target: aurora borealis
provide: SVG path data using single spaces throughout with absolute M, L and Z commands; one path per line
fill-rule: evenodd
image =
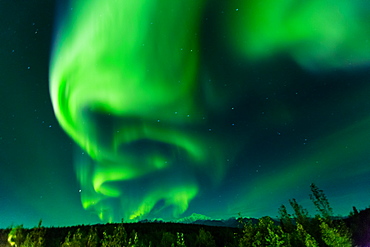
M 370 172 L 370 72 L 370 10 L 364 1 L 275 1 L 158 1 L 75 0 L 68 3 L 50 4 L 38 9 L 18 5 L 20 15 L 8 16 L 9 33 L 1 33 L 4 59 L 1 71 L 5 75 L 1 92 L 3 101 L 0 166 L 1 182 L 0 211 L 5 214 L 0 222 L 3 227 L 19 223 L 35 225 L 41 217 L 46 225 L 67 225 L 126 220 L 156 219 L 173 220 L 196 213 L 216 219 L 237 217 L 238 212 L 247 217 L 276 216 L 278 207 L 294 197 L 314 214 L 309 201 L 309 184 L 314 183 L 324 190 L 336 214 L 347 215 L 355 205 L 359 209 L 370 206 L 370 185 L 368 179 Z M 31 8 L 35 15 L 23 16 Z

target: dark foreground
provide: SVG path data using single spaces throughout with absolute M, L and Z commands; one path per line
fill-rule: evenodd
M 174 223 L 166 223 L 160 222 L 84 225 L 69 227 L 51 227 L 45 228 L 40 225 L 32 229 L 25 229 L 19 226 L 14 228 L 0 229 L 0 247 L 11 246 L 7 238 L 12 235 L 12 242 L 17 246 L 39 247 L 43 246 L 47 247 L 72 246 L 76 247 L 83 246 L 93 247 L 144 246 L 175 246 L 189 247 L 196 246 L 226 246 L 230 247 L 237 246 L 336 246 L 340 247 L 351 246 L 365 247 L 370 245 L 370 208 L 359 212 L 355 211 L 348 218 L 326 221 L 322 218 L 295 218 L 296 222 L 284 222 L 284 218 L 274 221 L 268 217 L 255 220 L 241 219 L 241 228 Z
M 347 218 L 335 218 L 325 194 L 312 183 L 310 198 L 316 207 L 318 214 L 313 217 L 309 216 L 307 211 L 293 199 L 288 201 L 294 213 L 290 215 L 283 204 L 279 209 L 279 216 L 277 220 L 267 217 L 256 219 L 239 218 L 235 223 L 234 227 L 227 227 L 192 224 L 170 223 L 159 222 L 129 223 L 86 225 L 67 227 L 54 227 L 46 228 L 41 226 L 41 220 L 37 227 L 30 229 L 25 229 L 21 226 L 5 229 L 0 229 L 0 247 L 8 246 L 27 247 L 64 247 L 68 246 L 77 247 L 85 246 L 90 247 L 135 247 L 147 246 L 172 247 L 198 247 L 202 246 L 213 247 L 217 246 L 224 247 L 245 247 L 272 246 L 303 247 L 307 246 L 314 247 L 328 246 L 339 247 L 349 247 L 353 246 L 362 247 L 370 246 L 370 208 L 358 212 L 355 206 Z

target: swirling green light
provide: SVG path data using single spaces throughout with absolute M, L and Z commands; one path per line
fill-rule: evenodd
M 198 1 L 142 0 L 132 1 L 120 0 L 76 0 L 57 33 L 51 62 L 50 91 L 55 114 L 61 126 L 93 160 L 76 158 L 76 172 L 82 187 L 81 192 L 82 204 L 85 209 L 94 210 L 101 219 L 112 221 L 117 213 L 126 219 L 133 220 L 142 218 L 154 211 L 163 202 L 162 208 L 171 208 L 175 216 L 186 211 L 190 202 L 201 192 L 201 185 L 195 176 L 200 173 L 216 184 L 225 174 L 227 164 L 254 134 L 248 126 L 233 133 L 239 137 L 208 133 L 208 107 L 221 116 L 227 109 L 232 109 L 228 101 L 238 104 L 249 97 L 254 100 L 248 91 L 253 82 L 244 79 L 246 86 L 235 87 L 242 91 L 225 93 L 222 87 L 219 94 L 214 93 L 212 86 L 203 85 L 204 78 L 214 73 L 202 64 L 209 62 L 201 45 L 202 17 L 210 1 L 202 0 Z M 276 1 L 248 1 L 233 0 L 220 4 L 226 8 L 216 16 L 225 24 L 216 31 L 222 32 L 229 49 L 225 54 L 234 52 L 238 67 L 242 67 L 239 58 L 253 62 L 281 55 L 292 57 L 303 69 L 324 70 L 335 68 L 347 68 L 348 63 L 363 65 L 370 60 L 370 48 L 367 29 L 368 15 L 362 13 L 357 1 L 309 1 L 305 2 L 288 0 Z M 249 185 L 256 183 L 255 190 L 245 186 L 242 191 L 255 201 L 262 193 L 266 195 L 271 187 L 283 189 L 297 182 L 300 178 L 316 169 L 311 161 L 319 160 L 320 155 L 316 152 L 310 162 L 301 162 L 299 167 L 295 167 L 296 160 L 288 165 L 294 174 L 287 174 L 286 170 L 257 181 L 248 181 Z M 282 103 L 269 108 L 271 114 L 269 126 L 279 122 L 292 125 L 297 115 L 282 98 Z M 145 183 L 145 188 L 133 194 L 128 188 Z M 113 209 L 112 200 L 119 201 L 120 210 Z M 325 153 L 333 155 L 334 149 L 326 148 Z M 262 82 L 257 88 L 262 91 L 267 89 Z M 238 114 L 250 114 L 249 109 L 244 110 Z M 207 91 L 206 99 L 202 98 L 202 90 Z M 331 159 L 328 168 L 338 160 Z M 235 204 L 248 205 L 244 200 Z M 228 72 L 231 81 L 236 79 Z M 343 138 L 348 142 L 356 140 Z M 182 175 L 176 177 L 176 172 Z
M 178 153 L 184 153 L 192 163 L 202 164 L 209 159 L 210 153 L 206 151 L 211 140 L 205 140 L 192 131 L 192 127 L 202 122 L 203 111 L 189 95 L 194 92 L 199 61 L 199 46 L 197 36 L 200 14 L 204 1 L 179 2 L 165 1 L 110 1 L 77 1 L 72 4 L 71 12 L 58 33 L 51 63 L 51 96 L 56 116 L 62 127 L 89 155 L 96 163 L 88 165 L 82 163 L 77 165 L 77 173 L 82 186 L 82 203 L 84 208 L 95 210 L 100 218 L 111 220 L 112 216 L 106 203 L 107 199 L 125 197 L 123 188 L 113 182 L 133 180 L 154 172 L 176 166 Z M 154 185 L 130 206 L 122 205 L 125 218 L 135 219 L 149 213 L 158 201 L 164 200 L 167 206 L 174 205 L 174 214 L 180 214 L 186 210 L 190 201 L 196 196 L 198 190 L 196 181 L 189 179 L 180 185 L 166 184 Z M 220 177 L 223 172 L 222 163 L 213 162 L 215 177 Z M 165 146 L 162 150 L 157 150 L 148 143 L 153 142 Z M 136 153 L 135 145 L 146 150 L 141 154 Z M 188 131 L 177 131 L 183 126 L 190 126 Z M 181 19 L 176 16 L 183 12 Z

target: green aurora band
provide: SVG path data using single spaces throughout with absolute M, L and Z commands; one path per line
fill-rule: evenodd
M 73 6 L 74 12 L 60 32 L 52 61 L 51 84 L 51 94 L 56 115 L 61 125 L 66 131 L 89 155 L 98 165 L 91 173 L 85 165 L 77 164 L 79 176 L 82 184 L 82 203 L 84 208 L 96 210 L 101 219 L 112 220 L 112 215 L 103 199 L 125 197 L 120 189 L 110 182 L 131 180 L 171 166 L 171 157 L 183 152 L 193 161 L 200 164 L 199 169 L 208 169 L 200 165 L 211 157 L 205 151 L 208 143 L 193 133 L 182 133 L 166 127 L 170 125 L 196 125 L 202 121 L 202 109 L 196 109 L 193 99 L 186 97 L 194 91 L 199 60 L 197 38 L 193 31 L 197 30 L 202 1 L 183 2 L 182 4 L 168 1 L 93 1 L 89 3 L 80 0 Z M 150 212 L 158 201 L 164 200 L 167 207 L 173 204 L 175 214 L 181 214 L 187 209 L 189 201 L 197 195 L 198 185 L 190 176 L 187 181 L 176 186 L 176 181 L 164 182 L 151 186 L 150 190 L 136 204 L 132 202 L 134 198 L 130 196 L 130 205 L 123 203 L 125 219 L 135 219 Z M 121 149 L 126 145 L 147 149 L 138 157 Z M 221 178 L 223 171 L 222 164 L 215 159 L 213 166 L 216 180 Z M 99 128 L 109 128 L 113 132 L 104 131 L 104 138 L 98 135 Z M 187 12 L 181 20 L 173 21 L 181 10 Z M 156 143 L 162 145 L 164 150 L 156 150 L 150 147 Z M 101 126 L 96 126 L 96 117 L 102 121 Z M 86 179 L 86 174 L 92 175 Z
M 241 100 L 242 96 L 219 98 L 211 95 L 204 100 L 199 90 L 205 73 L 202 69 L 201 24 L 208 1 L 130 0 L 77 0 L 71 2 L 71 8 L 58 29 L 51 59 L 50 92 L 56 117 L 62 127 L 90 158 L 76 158 L 76 170 L 81 186 L 82 205 L 86 209 L 94 211 L 102 220 L 113 221 L 122 217 L 126 220 L 137 220 L 169 207 L 176 218 L 188 209 L 190 202 L 202 193 L 202 180 L 206 179 L 215 188 L 220 184 L 228 169 L 228 163 L 232 161 L 248 139 L 238 138 L 233 147 L 225 147 L 224 140 L 233 138 L 198 130 L 209 128 L 208 108 L 216 108 L 224 101 Z M 313 1 L 302 3 L 298 1 L 240 1 L 232 0 L 225 4 L 224 25 L 219 30 L 227 34 L 229 47 L 239 58 L 254 62 L 281 54 L 288 54 L 305 69 L 320 71 L 347 66 L 349 55 L 353 64 L 364 65 L 369 62 L 370 44 L 357 41 L 355 37 L 363 33 L 368 33 L 364 24 L 370 18 L 361 12 L 360 1 Z M 294 120 L 283 105 L 276 108 L 280 115 L 285 115 L 288 122 Z M 146 187 L 134 194 L 129 188 L 142 186 Z M 252 199 L 258 195 L 246 189 Z M 284 186 L 290 186 L 293 182 L 287 181 Z M 265 188 L 271 186 L 266 182 Z
M 329 69 L 347 67 L 350 60 L 353 65 L 361 65 L 368 64 L 369 60 L 370 47 L 368 41 L 369 33 L 367 24 L 370 20 L 368 3 L 362 0 L 348 1 L 337 1 L 333 0 L 315 1 L 281 0 L 246 1 L 232 0 L 230 4 L 239 9 L 241 13 L 236 14 L 232 13 L 227 16 L 229 25 L 237 28 L 229 28 L 230 43 L 234 45 L 235 52 L 254 60 L 268 57 L 282 53 L 287 53 L 302 66 L 308 69 Z

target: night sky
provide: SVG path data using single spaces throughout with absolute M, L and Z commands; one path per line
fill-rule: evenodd
M 22 224 L 32 228 L 41 218 L 46 226 L 59 226 L 96 223 L 125 220 L 157 219 L 174 220 L 196 214 L 215 219 L 225 219 L 241 215 L 247 217 L 277 216 L 279 206 L 294 198 L 314 215 L 315 211 L 309 199 L 309 184 L 314 183 L 325 192 L 336 215 L 348 215 L 353 205 L 362 210 L 370 205 L 370 26 L 370 9 L 365 0 L 344 1 L 314 0 L 306 2 L 285 0 L 277 1 L 146 1 L 81 0 L 60 4 L 49 1 L 4 1 L 0 2 L 0 119 L 0 227 Z

